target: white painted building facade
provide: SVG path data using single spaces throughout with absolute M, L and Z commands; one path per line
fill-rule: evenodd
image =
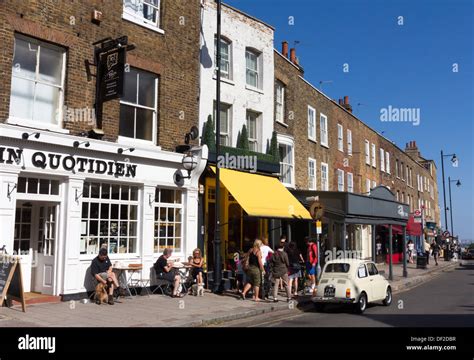
M 273 51 L 274 29 L 268 25 L 227 5 L 222 4 L 221 29 L 222 38 L 221 49 L 221 145 L 236 147 L 238 133 L 245 124 L 249 133 L 250 150 L 266 153 L 267 140 L 271 139 L 273 130 L 274 98 L 274 58 Z M 200 130 L 210 114 L 214 116 L 216 93 L 216 19 L 216 3 L 212 0 L 204 0 L 202 7 L 201 66 L 200 122 Z
M 31 133 L 31 129 L 0 123 L 0 249 L 4 244 L 8 254 L 20 253 L 21 258 L 24 290 L 68 297 L 91 290 L 92 278 L 89 272 L 90 263 L 102 245 L 107 246 L 112 263 L 143 263 L 142 277 L 149 280 L 151 267 L 165 247 L 175 247 L 173 257 L 185 261 L 197 245 L 198 223 L 198 180 L 207 162 L 207 146 L 192 149 L 197 158 L 197 166 L 189 178 L 177 184 L 174 175 L 179 172 L 186 176 L 182 163 L 183 154 L 165 151 L 156 146 L 136 146 L 134 153 L 125 151 L 120 154 L 120 144 L 72 136 L 60 132 L 39 131 L 39 139 L 31 135 L 28 140 L 23 139 L 23 133 Z M 77 148 L 73 145 L 76 140 L 81 144 Z M 91 144 L 88 148 L 84 147 L 85 140 Z

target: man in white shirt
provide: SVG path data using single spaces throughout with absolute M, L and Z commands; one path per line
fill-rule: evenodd
M 260 251 L 262 255 L 262 260 L 265 271 L 265 273 L 262 280 L 263 280 L 262 285 L 263 283 L 262 290 L 262 298 L 264 299 L 268 298 L 269 290 L 270 292 L 269 270 L 268 262 L 269 256 L 271 253 L 272 255 L 274 251 L 268 246 L 269 242 L 267 237 L 263 237 L 262 241 L 263 245 L 260 247 Z

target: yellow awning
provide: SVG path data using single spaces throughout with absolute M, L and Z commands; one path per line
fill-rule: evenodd
M 285 187 L 277 178 L 220 168 L 220 180 L 249 216 L 275 218 L 306 219 L 312 219 L 309 213 L 305 208 Z M 212 170 L 215 174 L 215 167 L 211 167 Z

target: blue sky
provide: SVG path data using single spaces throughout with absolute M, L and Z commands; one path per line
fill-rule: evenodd
M 472 183 L 474 178 L 473 123 L 474 111 L 473 102 L 474 2 L 470 0 L 341 0 L 228 0 L 224 2 L 266 22 L 275 28 L 275 47 L 280 50 L 282 41 L 287 40 L 291 48 L 297 40 L 296 53 L 305 71 L 305 78 L 318 87 L 320 80 L 333 82 L 323 84 L 322 90 L 330 97 L 336 99 L 348 95 L 356 116 L 403 148 L 411 140 L 415 140 L 424 157 L 435 160 L 438 168 L 438 180 L 441 210 L 443 206 L 440 155 L 441 149 L 446 154 L 455 153 L 460 160 L 458 168 L 451 167 L 449 158 L 445 158 L 445 176 L 461 180 L 462 186 L 458 188 L 452 184 L 453 218 L 455 231 L 461 238 L 474 240 L 474 196 Z M 389 106 L 400 108 L 420 108 L 420 124 L 416 126 L 408 122 L 381 122 L 380 110 Z M 349 64 L 349 72 L 343 72 L 344 63 Z M 403 16 L 403 25 L 399 25 L 399 16 Z M 444 214 L 442 210 L 441 217 L 444 228 Z M 456 63 L 458 72 L 453 71 Z

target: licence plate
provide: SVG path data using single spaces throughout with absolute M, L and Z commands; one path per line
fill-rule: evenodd
M 334 297 L 335 295 L 335 287 L 331 285 L 332 286 L 326 286 L 324 290 L 324 296 L 327 297 Z

